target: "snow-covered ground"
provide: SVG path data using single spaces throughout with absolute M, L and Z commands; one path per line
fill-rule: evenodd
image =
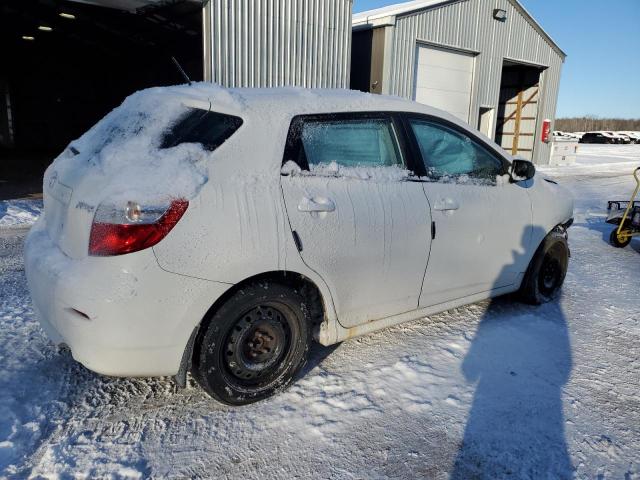
M 40 214 L 43 208 L 43 203 L 41 199 L 26 199 L 22 200 L 8 200 L 0 201 L 0 228 L 29 226 L 34 223 Z
M 26 228 L 0 228 L 0 477 L 123 478 L 159 477 L 268 478 L 559 478 L 640 479 L 640 238 L 621 251 L 608 246 L 609 227 L 603 220 L 606 199 L 626 199 L 634 186 L 630 174 L 634 165 L 640 165 L 640 145 L 632 146 L 581 146 L 577 165 L 543 170 L 571 189 L 576 197 L 576 221 L 570 231 L 571 265 L 560 301 L 539 307 L 524 306 L 509 298 L 468 306 L 328 348 L 316 348 L 306 373 L 290 390 L 266 402 L 240 408 L 227 408 L 208 398 L 196 385 L 177 391 L 170 379 L 109 379 L 91 373 L 51 346 L 35 321 L 26 288 L 21 251 Z

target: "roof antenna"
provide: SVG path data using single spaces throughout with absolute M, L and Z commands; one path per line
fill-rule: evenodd
M 171 58 L 172 60 L 179 72 L 181 74 L 188 84 L 190 86 L 192 83 L 190 79 L 179 63 L 173 55 Z

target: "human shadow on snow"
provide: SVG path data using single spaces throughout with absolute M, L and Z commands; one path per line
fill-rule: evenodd
M 461 368 L 466 380 L 477 383 L 474 398 L 468 416 L 463 439 L 453 465 L 451 480 L 508 478 L 572 478 L 574 472 L 566 444 L 562 399 L 562 390 L 569 378 L 572 368 L 571 346 L 565 316 L 557 301 L 537 307 L 517 305 L 514 298 L 504 297 L 492 300 L 481 320 Z M 518 261 L 520 253 L 513 251 L 514 264 Z M 527 245 L 527 231 L 523 236 L 523 245 Z

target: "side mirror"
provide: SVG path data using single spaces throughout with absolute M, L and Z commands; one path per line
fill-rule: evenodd
M 516 182 L 528 180 L 534 177 L 536 171 L 535 167 L 533 163 L 529 161 L 524 159 L 517 158 L 513 160 L 512 165 L 510 171 L 511 181 Z

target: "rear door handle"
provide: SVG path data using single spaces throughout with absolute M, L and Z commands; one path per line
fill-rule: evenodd
M 333 212 L 335 209 L 335 203 L 330 198 L 322 197 L 318 197 L 310 198 L 304 197 L 300 202 L 298 206 L 298 210 L 302 212 Z
M 436 211 L 451 211 L 459 209 L 459 204 L 457 201 L 450 198 L 443 198 L 434 202 L 433 209 Z

